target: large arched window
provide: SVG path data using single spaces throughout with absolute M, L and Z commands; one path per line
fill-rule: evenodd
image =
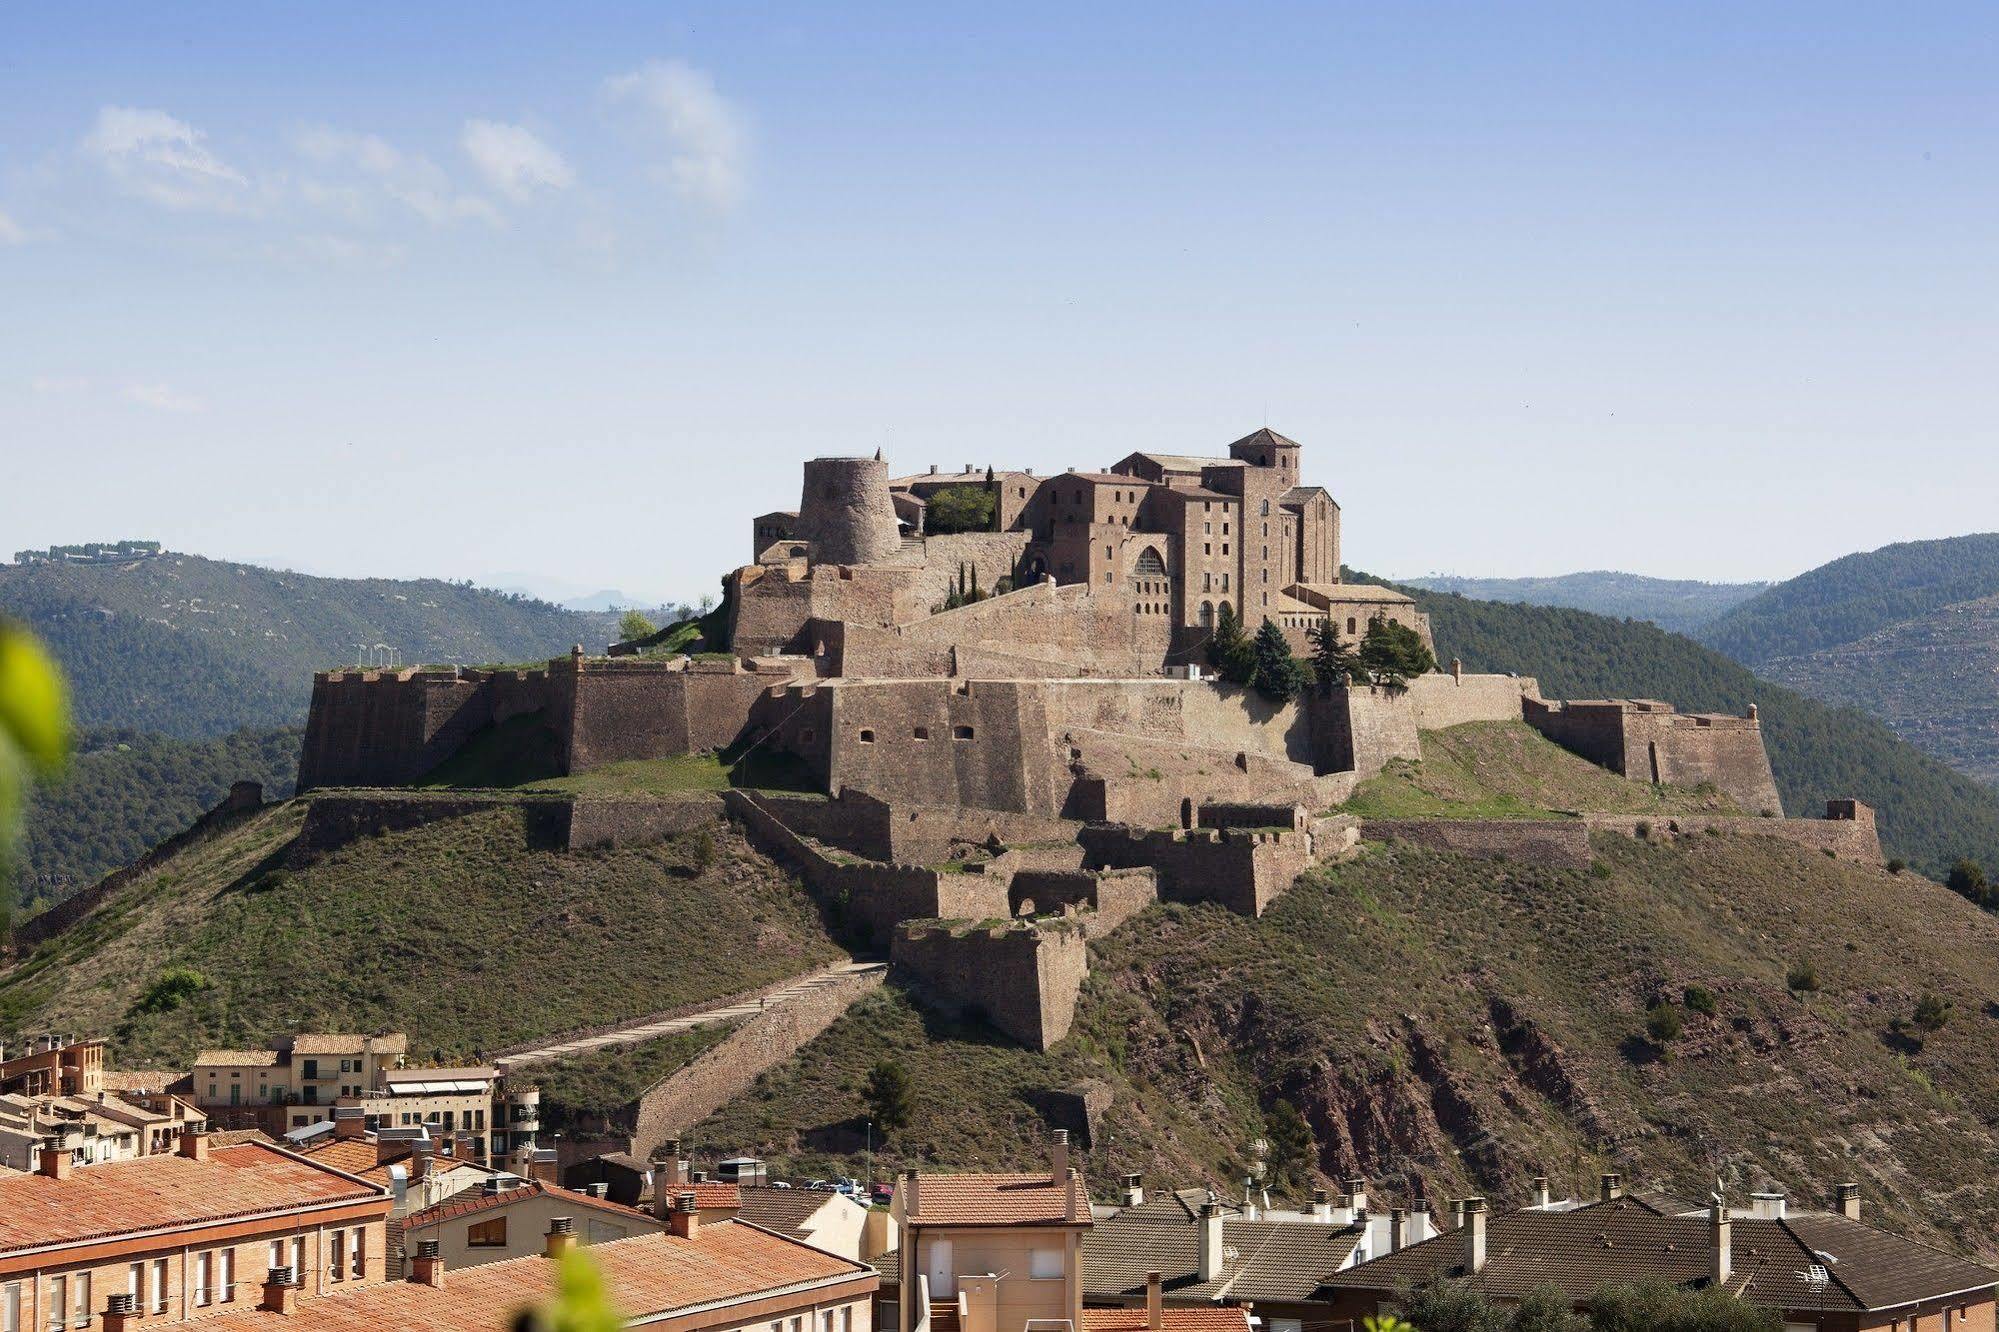
M 1134 571 L 1140 576 L 1163 577 L 1167 572 L 1163 559 L 1156 548 L 1148 546 L 1139 553 Z
M 1212 602 L 1203 601 L 1199 610 L 1199 624 L 1204 629 L 1212 629 L 1215 621 L 1215 610 Z

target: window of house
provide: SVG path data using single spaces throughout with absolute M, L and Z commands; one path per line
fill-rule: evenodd
M 873 730 L 868 728 L 861 728 L 858 733 L 858 739 L 861 744 L 871 744 L 875 743 L 875 734 Z
M 294 1237 L 290 1243 L 290 1252 L 289 1265 L 292 1270 L 295 1281 L 301 1281 L 306 1271 L 305 1260 L 304 1237 Z
M 154 1260 L 151 1266 L 149 1292 L 149 1305 L 151 1312 L 157 1315 L 166 1312 L 167 1307 L 168 1269 L 168 1259 L 160 1258 Z
M 51 1314 L 50 1325 L 55 1328 L 61 1328 L 67 1301 L 68 1292 L 66 1276 L 61 1275 L 49 1277 L 47 1291 L 48 1309 Z
M 231 1302 L 235 1297 L 235 1251 L 232 1247 L 221 1249 L 217 1287 L 217 1295 L 221 1302 Z
M 1229 543 L 1225 542 L 1222 545 L 1222 550 L 1221 552 L 1223 556 L 1228 556 L 1230 552 L 1230 547 Z
M 347 1231 L 337 1228 L 330 1231 L 330 1243 L 331 1253 L 329 1267 L 330 1278 L 335 1281 L 343 1281 L 346 1276 L 347 1244 Z
M 1030 1251 L 1029 1279 L 1040 1280 L 1061 1279 L 1064 1275 L 1063 1252 L 1058 1248 L 1035 1248 Z
M 506 1218 L 502 1216 L 475 1223 L 468 1228 L 467 1243 L 469 1247 L 504 1247 L 506 1243 Z
M 1353 617 L 1348 617 L 1346 624 L 1347 633 L 1351 635 L 1356 632 L 1356 619 Z
M 205 1307 L 212 1301 L 214 1256 L 213 1251 L 205 1251 L 195 1256 L 193 1279 L 193 1304 L 198 1307 Z
M 968 741 L 974 739 L 974 728 L 970 726 L 953 726 L 953 740 Z
M 1204 542 L 1203 549 L 1204 556 L 1212 556 L 1212 543 Z
M 83 1327 L 88 1326 L 91 1320 L 93 1279 L 90 1272 L 73 1273 L 70 1278 L 71 1294 L 70 1316 L 73 1327 Z
M 21 1282 L 10 1282 L 0 1285 L 0 1332 L 22 1332 L 23 1304 L 23 1291 Z

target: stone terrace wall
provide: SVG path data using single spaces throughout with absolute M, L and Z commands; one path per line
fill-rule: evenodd
M 498 809 L 520 810 L 528 844 L 566 850 L 599 849 L 655 844 L 721 817 L 722 804 L 714 795 L 695 794 L 683 799 L 653 799 L 641 797 L 582 797 L 563 795 L 518 795 L 496 792 L 430 793 L 367 792 L 323 793 L 309 797 L 302 829 L 287 850 L 287 862 L 299 867 L 362 838 L 402 831 Z
M 679 1135 L 750 1088 L 760 1075 L 795 1055 L 861 998 L 882 984 L 883 971 L 858 972 L 822 986 L 748 1019 L 737 1031 L 638 1097 L 631 1153 L 644 1160 L 668 1138 Z
M 1757 717 L 1738 717 L 1677 713 L 1670 705 L 1644 700 L 1585 700 L 1551 703 L 1528 699 L 1523 706 L 1525 720 L 1553 740 L 1581 756 L 1632 780 L 1691 786 L 1711 783 L 1747 813 L 1783 813 Z
M 583 797 L 569 802 L 567 827 L 562 832 L 562 846 L 570 850 L 603 849 L 655 844 L 721 818 L 724 808 L 718 795 L 694 794 L 678 800 L 614 797 Z
M 1510 820 L 1452 819 L 1366 819 L 1361 826 L 1362 839 L 1372 841 L 1396 840 L 1447 852 L 1489 858 L 1505 858 L 1558 868 L 1587 869 L 1590 863 L 1589 826 L 1582 821 L 1518 819 Z
M 904 863 L 934 864 L 947 858 L 956 843 L 988 844 L 995 840 L 1012 848 L 1031 843 L 1072 843 L 1082 824 L 1055 816 L 968 807 L 949 807 L 926 805 L 897 805 L 889 808 L 888 832 L 891 845 L 887 853 L 877 858 Z
M 1351 772 L 1358 781 L 1375 775 L 1393 758 L 1420 759 L 1417 713 L 1404 691 L 1366 686 L 1309 694 L 1305 702 L 1311 713 L 1315 768 L 1322 773 Z
M 1038 925 L 1016 924 L 957 932 L 938 922 L 911 922 L 898 928 L 891 951 L 891 965 L 936 1005 L 984 1017 L 993 1027 L 1031 1049 L 1045 1050 L 1065 1037 L 1073 1021 L 1076 999 L 1088 971 L 1086 939 L 1080 926 L 1069 922 Z
M 1257 916 L 1314 861 L 1309 834 L 1231 830 L 1158 831 L 1119 825 L 1091 825 L 1082 833 L 1087 865 L 1093 868 L 1151 867 L 1156 873 L 1160 898 L 1186 902 L 1214 902 L 1242 915 Z
M 1648 817 L 1602 814 L 1584 815 L 1581 821 L 1589 830 L 1638 837 L 1641 824 L 1646 828 L 1645 836 L 1653 840 L 1709 834 L 1767 837 L 1867 864 L 1881 865 L 1884 859 L 1873 820 L 1833 817 L 1818 820 L 1804 819 L 1686 815 Z
M 1404 699 L 1413 712 L 1417 730 L 1438 730 L 1470 722 L 1517 721 L 1522 719 L 1524 697 L 1539 697 L 1538 683 L 1531 677 L 1488 674 L 1457 674 L 1435 672 L 1410 680 Z

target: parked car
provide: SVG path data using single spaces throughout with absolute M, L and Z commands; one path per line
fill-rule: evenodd
M 866 1201 L 866 1192 L 864 1187 L 858 1179 L 849 1177 L 836 1180 L 833 1184 L 833 1190 L 856 1201 Z
M 894 1185 L 887 1183 L 877 1183 L 871 1189 L 869 1195 L 873 1202 L 885 1205 L 892 1203 L 894 1198 Z
M 782 1180 L 769 1181 L 768 1187 L 788 1190 L 794 1187 L 790 1182 Z
M 809 1190 L 831 1192 L 836 1190 L 832 1182 L 822 1179 L 816 1179 L 808 1182 L 805 1187 Z

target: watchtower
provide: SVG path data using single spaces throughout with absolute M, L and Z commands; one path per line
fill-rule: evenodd
M 879 458 L 818 458 L 806 462 L 796 535 L 813 544 L 812 558 L 823 563 L 864 565 L 890 562 L 900 549 L 900 531 L 891 500 L 886 463 Z

